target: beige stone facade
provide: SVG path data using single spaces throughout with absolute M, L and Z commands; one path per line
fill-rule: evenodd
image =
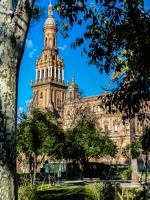
M 41 57 L 37 60 L 36 65 L 36 79 L 34 83 L 30 83 L 33 90 L 33 97 L 32 106 L 39 108 L 43 110 L 47 107 L 57 114 L 58 120 L 61 124 L 64 129 L 72 127 L 79 118 L 84 118 L 84 115 L 90 113 L 90 117 L 95 117 L 97 121 L 98 126 L 102 128 L 104 132 L 110 131 L 110 138 L 117 143 L 118 147 L 118 154 L 115 160 L 111 162 L 117 163 L 121 163 L 126 160 L 122 158 L 121 153 L 122 149 L 125 145 L 130 143 L 130 125 L 128 121 L 124 124 L 122 122 L 122 118 L 121 114 L 107 114 L 107 109 L 101 106 L 101 101 L 99 96 L 86 97 L 82 98 L 79 93 L 78 86 L 75 82 L 74 76 L 72 79 L 72 83 L 69 85 L 64 83 L 64 61 L 60 57 L 58 53 L 57 45 L 56 30 L 56 25 L 55 21 L 53 17 L 53 12 L 52 5 L 49 5 L 48 10 L 48 18 L 47 18 L 43 28 L 44 34 L 44 46 Z M 139 123 L 134 119 L 135 135 L 139 135 L 141 131 L 141 127 Z

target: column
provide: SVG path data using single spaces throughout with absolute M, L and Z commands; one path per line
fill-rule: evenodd
M 52 76 L 52 66 L 50 66 L 51 72 L 51 78 Z
M 58 68 L 58 78 L 60 81 L 60 68 Z
M 40 80 L 42 77 L 42 68 L 40 68 Z
M 48 77 L 50 77 L 50 66 L 48 66 Z
M 62 81 L 64 81 L 64 69 L 62 69 Z
M 38 70 L 36 68 L 36 82 L 38 78 Z
M 56 67 L 54 67 L 54 79 L 56 79 Z

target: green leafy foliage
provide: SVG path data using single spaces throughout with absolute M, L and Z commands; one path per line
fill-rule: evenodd
M 127 168 L 129 169 L 125 169 L 122 173 L 121 175 L 123 180 L 131 180 L 132 170 L 131 168 Z
M 30 182 L 25 176 L 22 176 L 21 184 L 19 185 L 18 186 L 18 200 L 27 200 L 31 199 L 29 200 L 34 200 L 36 195 L 37 189 L 37 185 L 34 185 L 31 183 Z
M 33 109 L 30 114 L 31 116 L 26 121 L 22 121 L 22 122 L 18 124 L 17 143 L 17 146 L 18 152 L 24 152 L 28 158 L 33 152 L 37 155 L 38 155 L 44 152 L 56 156 L 60 154 L 60 149 L 59 145 L 63 137 L 63 132 L 61 129 L 55 122 L 53 114 L 48 110 L 45 112 L 43 112 L 38 109 Z
M 65 149 L 63 150 L 63 154 L 64 158 L 69 159 L 73 159 L 73 160 L 81 162 L 83 166 L 85 172 L 86 165 L 92 157 L 93 158 L 97 158 L 104 157 L 108 155 L 114 157 L 117 152 L 117 147 L 109 137 L 110 136 L 106 133 L 107 134 L 102 133 L 102 129 L 98 130 L 93 122 L 89 121 L 81 121 L 72 129 L 68 129 L 65 134 L 66 135 L 65 140 Z
M 149 12 L 150 8 L 146 2 L 147 1 L 129 0 L 126 1 L 122 0 L 118 1 L 114 0 L 107 1 L 103 0 L 95 0 L 91 2 L 87 0 L 75 0 L 71 1 L 65 0 L 59 0 L 55 6 L 56 9 L 62 20 L 60 23 L 67 24 L 67 29 L 62 26 L 61 32 L 63 36 L 68 37 L 68 30 L 72 29 L 75 24 L 86 26 L 80 38 L 76 38 L 71 45 L 74 48 L 82 45 L 83 51 L 88 57 L 88 63 L 97 67 L 101 73 L 105 72 L 108 74 L 113 71 L 113 72 L 120 73 L 128 65 L 128 69 L 122 75 L 115 79 L 117 87 L 112 93 L 107 95 L 104 102 L 109 105 L 115 105 L 116 109 L 109 109 L 110 112 L 114 112 L 117 110 L 125 112 L 124 119 L 134 117 L 135 113 L 139 113 L 139 120 L 150 119 L 149 115 L 145 113 L 145 103 L 143 106 L 143 101 L 147 102 L 150 98 L 149 94 L 150 90 L 150 58 L 149 54 L 150 46 L 150 17 Z
M 116 183 L 115 185 L 111 183 L 93 183 L 91 184 L 87 184 L 89 185 L 85 186 L 85 191 L 87 194 L 89 196 L 84 199 L 89 200 L 110 200 L 114 199 L 115 200 L 119 200 L 119 198 L 117 194 L 118 190 L 120 193 L 120 188 Z
M 143 130 L 143 134 L 138 138 L 132 142 L 132 143 L 128 145 L 123 148 L 122 155 L 127 158 L 130 158 L 131 155 L 133 158 L 137 158 L 141 155 L 143 154 L 144 155 L 148 155 L 150 151 L 150 129 L 147 125 Z

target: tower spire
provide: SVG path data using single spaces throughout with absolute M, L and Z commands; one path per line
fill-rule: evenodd
M 53 12 L 52 1 L 50 0 L 50 5 L 48 7 L 48 16 L 51 17 L 53 16 Z

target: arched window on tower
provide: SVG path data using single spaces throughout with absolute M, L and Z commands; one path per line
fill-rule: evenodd
M 44 70 L 42 70 L 42 76 L 40 77 L 44 78 Z
M 55 48 L 55 42 L 56 42 L 55 38 L 53 38 L 53 45 Z
M 56 79 L 58 79 L 58 70 L 56 70 Z
M 47 46 L 47 38 L 45 38 L 45 46 Z
M 62 80 L 62 71 L 60 71 L 60 80 Z
M 40 95 L 40 99 L 44 98 L 43 97 L 43 92 L 41 92 Z
M 50 48 L 52 45 L 52 39 L 50 37 L 49 42 Z
M 46 79 L 48 76 L 48 69 L 46 69 Z
M 70 92 L 70 98 L 72 98 L 72 92 Z

